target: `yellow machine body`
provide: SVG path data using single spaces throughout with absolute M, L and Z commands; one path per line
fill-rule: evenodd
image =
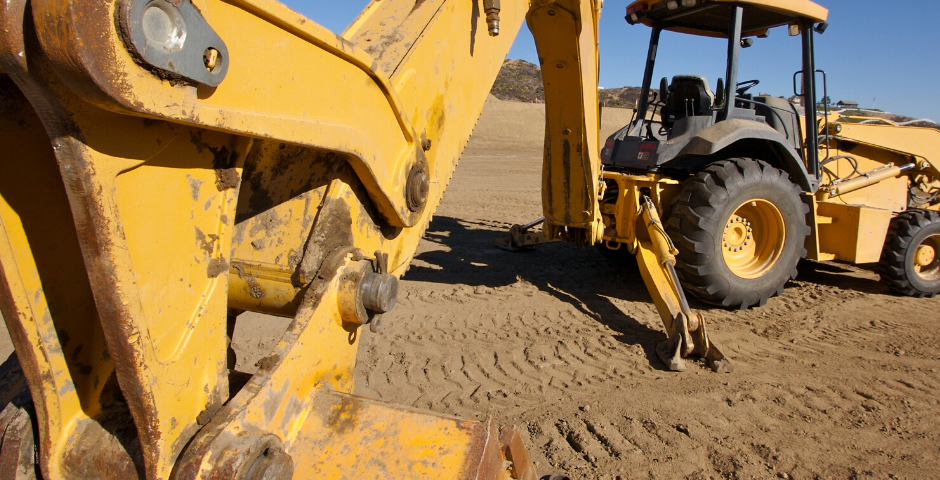
M 829 118 L 818 112 L 818 122 L 795 118 L 797 123 L 806 125 L 807 137 L 792 142 L 793 128 L 786 135 L 783 148 L 793 150 L 793 155 L 782 160 L 764 143 L 758 128 L 773 123 L 742 114 L 743 121 L 731 113 L 760 104 L 771 110 L 782 101 L 795 117 L 803 116 L 781 99 L 761 100 L 744 94 L 755 82 L 736 93 L 729 85 L 726 96 L 735 95 L 735 104 L 717 100 L 710 113 L 719 119 L 690 140 L 667 130 L 662 139 L 648 138 L 647 147 L 659 155 L 664 144 L 669 152 L 681 151 L 646 171 L 681 171 L 675 178 L 689 178 L 687 186 L 695 186 L 692 177 L 719 161 L 762 161 L 789 176 L 789 181 L 801 187 L 809 233 L 805 240 L 806 257 L 813 260 L 834 260 L 860 264 L 882 262 L 891 227 L 904 212 L 927 212 L 940 210 L 940 129 L 897 125 L 884 119 L 852 117 Z M 810 0 L 763 0 L 680 2 L 661 0 L 636 0 L 627 7 L 627 22 L 654 27 L 654 42 L 658 41 L 658 28 L 692 35 L 729 38 L 728 22 L 734 8 L 748 12 L 734 22 L 731 31 L 741 36 L 741 49 L 755 43 L 748 36 L 763 36 L 770 28 L 787 27 L 791 35 L 802 34 L 803 38 L 804 69 L 814 69 L 813 34 L 826 32 L 828 10 Z M 737 209 L 752 210 L 748 216 L 732 213 L 729 219 L 715 219 L 720 228 L 709 233 L 725 257 L 719 270 L 715 264 L 693 267 L 741 279 L 759 278 L 763 258 L 775 258 L 771 248 L 743 256 L 740 248 L 754 248 L 758 234 L 768 243 L 784 243 L 786 224 L 778 209 L 761 197 L 761 192 L 752 192 L 753 198 Z M 608 197 L 602 205 L 605 225 L 604 241 L 633 247 L 635 214 L 633 197 L 621 193 L 643 188 L 661 210 L 673 204 L 680 193 L 691 194 L 669 178 L 650 175 L 656 185 L 640 182 L 631 172 L 643 172 L 650 154 L 639 152 L 640 158 L 613 158 L 611 152 L 631 134 L 618 133 L 622 136 L 609 139 L 604 154 L 612 157 L 603 178 L 618 185 L 620 195 L 615 203 Z M 923 277 L 933 285 L 914 294 L 935 295 L 940 270 L 932 259 L 937 258 L 936 240 L 929 236 L 913 255 L 893 251 L 894 256 L 919 257 L 917 267 L 931 270 Z M 716 151 L 700 152 L 690 144 L 709 140 L 715 133 L 737 138 Z M 738 46 L 729 39 L 728 73 L 737 72 Z M 659 50 L 652 43 L 647 63 L 652 66 Z M 804 90 L 815 87 L 815 80 L 804 81 Z M 718 289 L 719 281 L 709 280 L 708 288 Z M 696 253 L 700 256 L 713 255 L 710 250 Z M 742 223 L 742 230 L 735 234 L 736 223 Z M 743 239 L 742 245 L 734 245 L 736 237 Z M 664 85 L 661 96 L 671 95 Z M 774 279 L 790 275 L 785 270 Z M 668 101 L 662 98 L 661 113 Z M 704 114 L 691 114 L 701 121 Z M 760 227 L 750 224 L 760 218 Z M 683 274 L 696 276 L 689 268 Z
M 5 372 L 2 451 L 0 478 L 14 478 L 37 467 L 46 480 L 98 478 L 195 479 L 299 478 L 536 479 L 534 468 L 516 429 L 388 405 L 351 395 L 359 339 L 378 329 L 443 193 L 517 31 L 526 20 L 541 47 L 556 52 L 557 81 L 583 92 L 575 115 L 553 110 L 550 144 L 562 191 L 565 174 L 597 178 L 597 130 L 586 130 L 579 118 L 597 116 L 597 24 L 602 1 L 375 0 L 340 37 L 273 0 L 124 0 L 106 3 L 71 0 L 13 0 L 0 5 L 0 83 L 2 96 L 0 175 L 0 304 L 18 356 Z M 235 313 L 250 310 L 294 318 L 286 333 L 243 387 L 235 378 L 228 349 Z M 575 195 L 575 211 L 552 210 L 590 233 L 601 225 L 594 200 L 596 181 Z
M 817 194 L 807 198 L 813 205 L 811 212 L 813 233 L 807 240 L 808 258 L 815 260 L 836 260 L 859 264 L 879 262 L 892 218 L 910 208 L 940 211 L 940 199 L 924 204 L 917 204 L 911 194 L 912 188 L 919 188 L 926 192 L 940 192 L 940 129 L 894 125 L 889 122 L 859 123 L 859 119 L 849 117 L 829 124 L 827 128 L 831 135 L 828 156 L 837 159 L 823 166 L 821 188 Z M 820 146 L 821 159 L 827 153 L 825 144 Z M 901 171 L 900 167 L 912 164 L 912 169 Z

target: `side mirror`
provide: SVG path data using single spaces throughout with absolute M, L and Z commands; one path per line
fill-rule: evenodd
M 717 89 L 715 101 L 716 107 L 724 105 L 724 101 L 725 89 L 724 82 L 722 78 L 717 79 Z
M 661 78 L 660 87 L 660 97 L 662 101 L 665 101 L 668 95 L 668 81 L 666 77 Z

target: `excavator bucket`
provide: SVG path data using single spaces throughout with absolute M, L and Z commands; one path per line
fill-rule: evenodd
M 493 420 L 473 421 L 400 407 L 352 395 L 360 336 L 379 331 L 384 315 L 394 307 L 399 278 L 407 270 L 504 59 L 527 14 L 540 42 L 595 38 L 600 2 L 540 1 L 385 0 L 371 3 L 340 37 L 273 0 L 11 0 L 0 4 L 0 145 L 0 304 L 17 356 L 2 379 L 0 474 L 3 478 L 179 480 L 325 478 L 536 479 L 519 432 L 511 426 L 499 433 Z M 248 380 L 236 371 L 229 345 L 236 315 L 246 310 L 292 318 L 291 325 Z M 595 42 L 580 45 L 596 57 Z

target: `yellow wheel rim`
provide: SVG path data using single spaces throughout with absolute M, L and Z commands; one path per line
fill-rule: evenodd
M 940 279 L 940 235 L 933 235 L 928 237 L 916 248 L 914 258 L 914 269 L 918 276 L 924 280 L 929 281 L 934 281 Z
M 761 277 L 773 268 L 782 254 L 786 238 L 786 227 L 782 213 L 773 203 L 762 199 L 754 199 L 741 204 L 725 223 L 721 245 L 725 263 L 732 273 L 741 278 L 752 279 Z

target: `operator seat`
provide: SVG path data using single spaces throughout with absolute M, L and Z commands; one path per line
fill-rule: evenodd
M 715 94 L 710 90 L 707 78 L 697 75 L 678 75 L 673 77 L 669 90 L 669 94 L 665 101 L 664 111 L 662 116 L 664 125 L 669 127 L 677 120 L 690 116 L 711 116 L 715 100 Z

